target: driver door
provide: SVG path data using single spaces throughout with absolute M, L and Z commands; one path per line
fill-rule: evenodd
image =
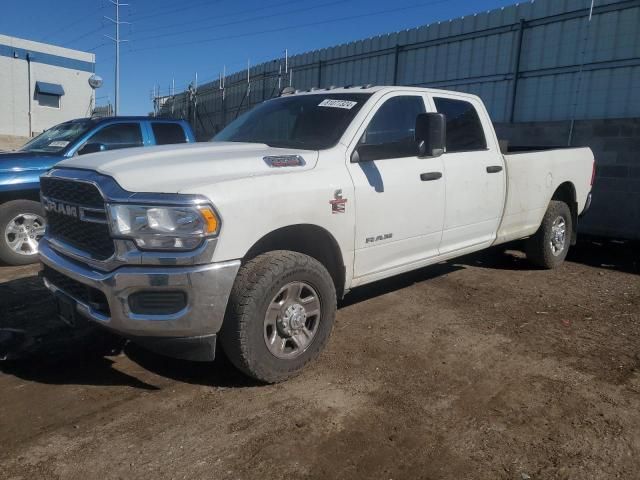
M 140 124 L 135 122 L 128 123 L 124 122 L 119 122 L 104 126 L 91 135 L 88 139 L 84 141 L 78 152 L 80 155 L 83 147 L 89 144 L 99 144 L 103 145 L 105 150 L 112 150 L 124 148 L 140 147 L 144 146 L 144 143 Z
M 421 94 L 412 92 L 394 92 L 383 97 L 370 113 L 357 135 L 357 144 L 351 146 L 350 153 L 357 149 L 357 155 L 350 158 L 348 166 L 355 188 L 355 208 L 356 212 L 354 278 L 359 284 L 411 269 L 413 264 L 437 255 L 443 229 L 445 193 L 442 158 L 419 158 L 415 134 L 416 116 L 426 111 L 425 97 Z

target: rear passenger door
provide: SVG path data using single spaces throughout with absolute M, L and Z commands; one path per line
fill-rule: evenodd
M 458 97 L 454 94 L 433 95 L 432 100 L 436 111 L 445 115 L 447 124 L 447 141 L 445 153 L 442 157 L 446 190 L 444 227 L 439 252 L 443 254 L 474 246 L 481 248 L 493 242 L 501 219 L 504 206 L 505 182 L 504 160 L 497 148 L 494 138 L 487 138 L 485 132 L 492 132 L 492 125 L 481 103 L 467 97 Z
M 182 126 L 177 123 L 151 121 L 151 128 L 155 141 L 155 145 L 159 145 L 176 144 L 187 143 L 187 138 L 186 133 Z

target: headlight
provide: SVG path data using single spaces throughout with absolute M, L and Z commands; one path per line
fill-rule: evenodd
M 118 204 L 109 205 L 109 219 L 112 232 L 114 236 L 129 238 L 133 239 L 140 248 L 152 250 L 190 250 L 199 246 L 204 237 L 215 235 L 219 230 L 219 220 L 214 210 L 209 206 L 186 206 L 170 207 Z

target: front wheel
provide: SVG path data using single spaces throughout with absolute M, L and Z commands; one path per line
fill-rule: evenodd
M 45 220 L 41 205 L 31 200 L 13 200 L 0 205 L 0 260 L 9 265 L 23 265 L 38 262 L 38 243 L 45 232 Z
M 573 231 L 573 225 L 571 212 L 568 205 L 561 201 L 552 200 L 543 218 L 541 225 L 536 233 L 526 241 L 526 253 L 529 260 L 533 264 L 542 268 L 551 269 L 555 268 L 562 264 L 566 257 L 569 249 Z
M 252 378 L 268 383 L 279 382 L 298 374 L 307 364 L 318 356 L 328 341 L 336 313 L 336 292 L 331 276 L 323 265 L 309 256 L 289 251 L 272 251 L 259 256 L 242 266 L 233 287 L 220 337 L 222 348 L 231 362 L 240 370 Z

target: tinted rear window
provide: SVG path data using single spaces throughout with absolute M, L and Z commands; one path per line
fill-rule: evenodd
M 182 143 L 186 143 L 186 135 L 181 125 L 173 123 L 152 122 L 152 128 L 157 145 L 175 144 Z
M 447 132 L 446 133 L 447 153 L 451 153 L 464 151 L 483 150 L 487 148 L 486 140 L 481 122 L 475 107 L 470 103 L 466 101 L 435 97 L 434 101 L 436 108 L 439 113 L 443 113 L 446 117 Z

